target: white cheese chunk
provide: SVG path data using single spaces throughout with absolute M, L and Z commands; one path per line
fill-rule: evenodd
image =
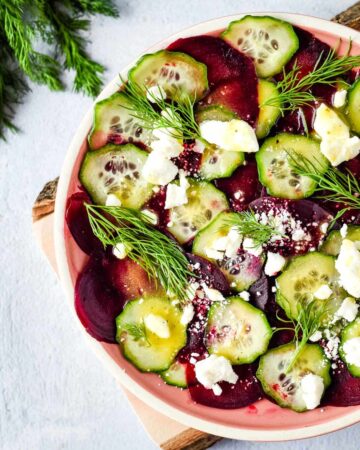
M 323 103 L 317 108 L 314 123 L 314 129 L 321 139 L 320 150 L 333 166 L 337 166 L 343 162 L 351 159 L 357 156 L 360 152 L 360 139 L 356 136 L 350 137 L 350 128 L 341 119 L 336 112 Z
M 307 409 L 310 410 L 316 408 L 319 404 L 324 391 L 324 383 L 322 377 L 309 373 L 302 378 L 300 384 L 301 393 L 305 403 Z
M 178 169 L 176 165 L 161 152 L 159 151 L 152 151 L 147 158 L 142 170 L 142 175 L 146 181 L 152 184 L 165 185 L 171 182 L 175 178 L 178 173 Z
M 347 224 L 343 224 L 340 230 L 341 237 L 344 238 L 346 237 L 348 230 L 348 226 Z
M 119 198 L 114 194 L 110 194 L 106 196 L 106 201 L 105 205 L 108 206 L 121 206 L 122 204 Z
M 204 282 L 202 286 L 206 296 L 210 301 L 221 301 L 225 300 L 225 298 L 220 291 L 216 290 L 217 289 L 209 288 Z
M 113 248 L 112 252 L 115 257 L 119 259 L 124 259 L 127 255 L 127 250 L 124 244 L 120 243 L 117 243 Z
M 193 305 L 190 303 L 186 305 L 185 306 L 183 309 L 182 315 L 180 320 L 181 324 L 186 325 L 189 323 L 190 323 L 194 316 L 194 312 L 195 313 Z
M 255 256 L 260 256 L 263 252 L 263 250 L 261 246 L 255 246 L 254 240 L 251 238 L 246 237 L 243 242 L 243 249 L 249 253 Z
M 205 388 L 210 389 L 214 389 L 214 387 L 218 382 L 225 381 L 232 384 L 236 383 L 238 379 L 238 375 L 233 371 L 230 361 L 224 357 L 215 355 L 211 355 L 207 358 L 199 361 L 195 363 L 195 374 L 197 379 Z M 219 389 L 215 387 L 215 395 L 219 395 Z
M 351 322 L 356 318 L 358 312 L 359 306 L 356 302 L 354 298 L 348 297 L 343 300 L 343 301 L 339 309 L 336 311 L 335 316 L 336 319 L 340 319 L 343 318 L 348 321 Z
M 317 331 L 310 336 L 309 339 L 311 342 L 315 342 L 319 341 L 322 337 L 322 334 L 319 330 Z
M 340 108 L 345 105 L 346 101 L 347 91 L 348 90 L 342 89 L 340 90 L 339 90 L 334 94 L 333 101 L 333 106 L 336 108 Z
M 187 192 L 188 187 L 190 186 L 186 178 L 185 173 L 182 169 L 179 173 L 179 184 L 172 183 L 167 186 L 165 206 L 164 209 L 168 209 L 188 203 Z
M 146 328 L 150 331 L 155 334 L 159 337 L 163 339 L 166 339 L 170 337 L 170 330 L 167 321 L 162 317 L 161 316 L 150 313 L 144 317 L 144 323 Z
M 142 214 L 143 214 L 148 218 L 150 223 L 154 225 L 157 225 L 159 220 L 158 215 L 154 212 L 151 210 L 146 208 L 146 209 L 141 210 Z
M 267 255 L 267 259 L 264 270 L 266 275 L 271 276 L 273 276 L 280 272 L 286 263 L 286 259 L 278 253 L 268 252 Z
M 328 285 L 324 284 L 323 283 L 314 293 L 314 297 L 318 299 L 323 300 L 328 299 L 331 295 L 333 291 L 332 290 Z
M 146 96 L 150 102 L 155 103 L 156 103 L 157 100 L 165 100 L 167 96 L 165 91 L 161 86 L 157 85 L 156 85 L 148 88 L 147 91 Z
M 360 337 L 357 337 L 350 339 L 345 342 L 342 347 L 345 357 L 346 361 L 348 364 L 352 364 L 360 367 Z
M 222 394 L 222 389 L 219 384 L 214 384 L 212 387 L 212 388 L 214 395 L 219 396 Z
M 256 152 L 259 150 L 259 146 L 254 129 L 245 121 L 237 119 L 233 119 L 226 122 L 214 120 L 203 121 L 200 125 L 200 131 L 203 138 L 209 142 L 216 145 L 225 150 L 230 151 L 248 152 L 249 153 Z
M 357 243 L 349 240 L 345 238 L 342 243 L 338 257 L 336 261 L 335 266 L 340 275 L 340 282 L 344 289 L 351 295 L 356 298 L 360 297 L 360 252 Z
M 239 295 L 243 300 L 248 301 L 250 300 L 250 296 L 249 292 L 245 291 L 243 291 L 239 293 Z

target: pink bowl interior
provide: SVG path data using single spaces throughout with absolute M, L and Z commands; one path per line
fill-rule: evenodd
M 356 411 L 360 411 L 360 406 L 343 408 L 344 407 L 327 407 L 300 414 L 279 407 L 267 400 L 262 400 L 251 406 L 235 410 L 220 410 L 196 404 L 191 400 L 187 392 L 164 384 L 157 375 L 140 373 L 127 361 L 123 357 L 117 345 L 101 343 L 103 349 L 116 363 L 121 368 L 141 387 L 174 408 L 190 416 L 200 418 L 217 425 L 222 425 L 234 428 L 256 430 L 260 431 L 259 440 L 261 440 L 261 431 L 270 430 L 295 430 L 316 425 L 320 425 L 333 420 L 338 419 Z M 77 247 L 65 224 L 65 240 L 67 259 L 73 284 L 86 261 L 88 257 Z M 77 159 L 73 168 L 71 180 L 68 190 L 68 196 L 79 190 L 78 172 L 81 161 L 86 150 L 86 141 L 84 141 L 79 151 Z M 326 32 L 308 29 L 320 39 L 335 47 L 338 43 L 340 38 Z M 354 44 L 352 53 L 359 54 L 360 48 L 359 44 Z M 346 51 L 348 43 L 342 41 L 340 51 Z M 241 439 L 241 432 L 238 437 Z

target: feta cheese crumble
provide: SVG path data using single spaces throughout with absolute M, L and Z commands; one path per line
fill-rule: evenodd
M 190 303 L 186 305 L 185 306 L 182 313 L 181 320 L 180 319 L 181 324 L 186 325 L 189 323 L 190 323 L 194 316 L 194 312 L 195 313 L 193 305 Z
M 150 102 L 155 103 L 156 103 L 157 100 L 165 100 L 167 96 L 165 91 L 161 86 L 157 85 L 156 85 L 148 88 L 147 91 L 146 96 Z
M 317 108 L 314 123 L 314 129 L 321 139 L 320 149 L 323 154 L 330 162 L 333 166 L 337 166 L 343 162 L 355 158 L 360 152 L 360 139 L 356 136 L 350 137 L 350 128 L 341 119 L 336 112 L 323 103 Z
M 243 249 L 254 256 L 260 256 L 263 252 L 263 248 L 260 246 L 255 246 L 255 243 L 253 239 L 251 238 L 246 237 L 243 242 Z
M 243 300 L 248 301 L 250 300 L 250 296 L 249 292 L 245 291 L 243 291 L 239 293 L 239 295 Z
M 309 339 L 312 342 L 317 342 L 322 338 L 322 334 L 319 330 L 317 331 L 310 336 Z
M 108 196 L 107 194 L 105 205 L 108 206 L 121 206 L 122 204 L 119 198 L 114 194 L 109 194 Z
M 186 178 L 185 173 L 182 169 L 179 173 L 179 184 L 173 183 L 167 186 L 166 194 L 165 209 L 169 209 L 175 207 L 188 203 L 187 192 L 188 187 L 190 186 Z
M 170 330 L 167 321 L 162 317 L 161 316 L 150 313 L 144 317 L 144 323 L 146 328 L 150 331 L 155 334 L 159 337 L 163 339 L 166 339 L 170 337 Z
M 286 259 L 278 253 L 268 252 L 267 255 L 267 259 L 264 270 L 266 275 L 271 276 L 275 275 L 282 270 L 282 269 L 286 263 Z
M 254 129 L 245 121 L 237 119 L 233 119 L 225 122 L 216 120 L 211 120 L 205 121 L 200 124 L 200 128 L 201 136 L 210 143 L 214 144 L 227 151 L 235 151 L 252 153 L 259 151 L 259 146 Z
M 113 248 L 112 252 L 115 257 L 119 259 L 124 259 L 127 255 L 128 252 L 124 244 L 122 243 L 117 243 Z
M 210 288 L 204 283 L 203 283 L 202 287 L 207 298 L 211 301 L 221 301 L 225 300 L 225 298 L 220 291 L 216 290 L 217 289 Z
M 348 90 L 342 89 L 340 90 L 339 90 L 334 94 L 333 101 L 333 106 L 336 108 L 340 108 L 345 105 L 346 101 L 347 91 Z
M 149 209 L 144 209 L 140 211 L 144 214 L 149 220 L 151 224 L 156 225 L 158 224 L 158 220 L 159 220 L 158 216 L 156 213 Z
M 313 293 L 314 297 L 321 300 L 325 300 L 329 298 L 331 295 L 333 291 L 332 290 L 328 285 L 324 284 L 323 284 Z
M 342 346 L 346 361 L 348 364 L 352 364 L 358 366 L 360 366 L 360 337 L 356 337 L 346 341 Z
M 162 152 L 153 150 L 149 155 L 142 169 L 142 175 L 145 180 L 152 184 L 165 185 L 171 182 L 176 176 L 178 172 L 177 166 Z
M 232 384 L 236 383 L 238 379 L 238 375 L 234 372 L 229 360 L 222 356 L 211 355 L 205 359 L 196 362 L 195 367 L 195 374 L 197 379 L 204 387 L 208 389 L 212 389 L 215 395 L 220 395 L 222 391 L 220 387 L 217 383 L 224 381 Z
M 343 318 L 348 321 L 351 322 L 356 318 L 358 312 L 359 306 L 356 302 L 354 298 L 348 297 L 343 300 L 343 301 L 340 307 L 336 312 L 335 315 L 335 319 L 339 319 Z
M 320 403 L 320 401 L 324 391 L 324 383 L 322 377 L 309 373 L 302 378 L 300 384 L 301 393 L 307 409 L 311 410 L 317 407 Z
M 343 224 L 340 230 L 340 234 L 342 238 L 345 238 L 347 234 L 348 230 L 348 226 L 347 224 Z
M 356 298 L 360 297 L 360 258 L 359 243 L 351 241 L 345 238 L 342 243 L 338 257 L 336 261 L 335 266 L 340 275 L 340 283 L 343 287 L 348 293 Z

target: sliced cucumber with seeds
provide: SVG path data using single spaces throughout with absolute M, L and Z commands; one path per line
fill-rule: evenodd
M 89 145 L 92 150 L 97 149 L 110 142 L 118 143 L 135 142 L 140 142 L 148 146 L 151 139 L 152 131 L 143 127 L 143 125 L 140 120 L 132 116 L 132 112 L 128 108 L 130 107 L 130 103 L 126 96 L 121 92 L 117 92 L 111 96 L 95 104 L 94 113 L 94 119 L 93 126 L 88 138 Z
M 339 255 L 341 246 L 343 239 L 339 230 L 332 230 L 329 234 L 321 248 L 321 252 L 328 255 L 337 256 Z M 351 241 L 360 241 L 360 226 L 355 226 L 349 225 L 347 231 L 345 238 Z
M 258 139 L 265 138 L 269 133 L 272 127 L 276 122 L 280 115 L 280 110 L 278 106 L 263 105 L 267 100 L 272 99 L 276 100 L 279 96 L 279 92 L 276 86 L 273 82 L 267 80 L 259 79 L 258 82 L 258 99 L 260 107 L 258 119 L 256 129 L 256 135 Z
M 287 22 L 268 16 L 255 16 L 247 15 L 241 19 L 231 22 L 226 30 L 220 36 L 238 50 L 247 54 L 253 58 L 257 73 L 260 77 L 267 78 L 281 72 L 285 64 L 288 62 L 299 47 L 299 40 L 291 24 Z
M 118 146 L 114 145 L 108 145 L 96 151 L 91 151 L 86 154 L 81 166 L 79 177 L 81 182 L 95 203 L 100 204 L 105 204 L 108 193 L 116 195 L 124 207 L 138 209 L 152 196 L 152 185 L 147 182 L 141 175 L 142 168 L 147 158 L 148 153 L 131 144 Z
M 281 275 L 276 280 L 277 287 L 276 296 L 276 301 L 285 311 L 288 317 L 297 320 L 300 309 L 306 306 L 309 302 L 316 301 L 319 307 L 324 306 L 326 311 L 322 318 L 323 327 L 333 319 L 335 313 L 340 307 L 343 300 L 347 295 L 345 291 L 340 287 L 339 283 L 338 274 L 335 267 L 335 258 L 323 254 L 318 252 L 312 252 L 302 256 L 298 256 L 293 259 Z M 327 300 L 316 300 L 314 294 L 323 285 L 328 285 L 333 292 Z
M 272 330 L 268 322 L 265 314 L 260 310 L 249 303 L 237 297 L 230 297 L 225 301 L 213 303 L 209 311 L 205 342 L 209 353 L 225 357 L 230 360 L 232 364 L 240 364 L 251 363 L 257 359 L 257 357 L 265 353 L 272 335 Z
M 348 102 L 347 113 L 351 128 L 355 133 L 360 134 L 360 77 L 353 85 L 350 89 L 348 93 Z
M 157 85 L 161 86 L 169 97 L 176 101 L 181 101 L 185 96 L 189 96 L 195 100 L 201 99 L 205 94 L 208 88 L 207 71 L 207 67 L 188 55 L 178 52 L 170 52 L 165 50 L 161 50 L 155 53 L 144 55 L 129 72 L 128 79 L 142 87 L 148 88 Z
M 237 214 L 229 212 L 222 212 L 206 227 L 198 233 L 194 240 L 192 251 L 195 254 L 208 259 L 218 265 L 228 280 L 232 288 L 236 291 L 244 291 L 260 278 L 264 261 L 263 257 L 257 257 L 246 252 L 241 251 L 230 257 L 225 256 L 225 252 L 220 260 L 211 259 L 207 254 L 207 249 L 212 247 L 213 243 L 217 240 L 228 235 L 231 228 L 231 219 L 236 218 Z
M 116 338 L 126 358 L 142 371 L 148 371 L 161 372 L 168 369 L 171 365 L 180 349 L 185 346 L 187 338 L 185 325 L 181 324 L 181 310 L 174 305 L 168 298 L 159 296 L 150 296 L 131 301 L 127 303 L 123 311 L 116 319 L 117 334 Z M 149 315 L 154 315 L 158 317 L 162 320 L 166 321 L 169 332 L 169 336 L 165 338 L 161 337 L 156 333 L 145 325 L 146 319 Z
M 203 153 L 199 173 L 202 178 L 209 180 L 231 176 L 235 169 L 245 161 L 244 152 L 227 151 L 215 145 L 208 144 Z M 221 106 L 210 106 L 201 109 L 197 112 L 196 117 L 198 123 L 210 120 L 224 121 L 225 122 L 238 118 L 235 114 L 226 108 Z
M 207 225 L 222 211 L 228 209 L 228 203 L 225 194 L 214 187 L 211 183 L 204 181 L 197 181 L 188 177 L 188 180 L 190 185 L 187 191 L 188 202 L 186 204 L 176 207 L 170 209 L 170 222 L 168 225 L 168 229 L 181 244 L 190 240 L 203 228 Z
M 341 344 L 339 349 L 339 353 L 341 358 L 346 364 L 349 371 L 352 375 L 356 377 L 360 377 L 360 366 L 355 364 L 351 364 L 351 363 L 347 361 L 347 356 L 344 350 L 344 344 L 352 339 L 360 339 L 360 316 L 344 328 L 341 334 Z
M 278 405 L 284 408 L 289 408 L 297 412 L 303 412 L 307 410 L 301 389 L 301 379 L 308 374 L 313 374 L 322 378 L 325 390 L 331 383 L 331 379 L 329 374 L 330 366 L 330 362 L 326 357 L 322 348 L 316 344 L 306 344 L 291 369 L 287 372 L 287 368 L 293 357 L 296 350 L 295 343 L 291 343 L 269 350 L 265 355 L 261 356 L 258 369 L 256 375 L 260 382 L 265 393 L 275 400 Z
M 160 374 L 165 383 L 174 386 L 181 388 L 186 388 L 188 387 L 186 375 L 186 364 L 183 364 L 176 360 L 169 368 Z
M 316 182 L 310 178 L 296 174 L 291 167 L 289 154 L 293 154 L 296 158 L 296 153 L 303 156 L 315 165 L 321 172 L 325 172 L 329 164 L 325 157 L 320 153 L 320 146 L 318 141 L 304 136 L 285 133 L 281 133 L 273 137 L 267 138 L 262 145 L 260 149 L 256 154 L 256 159 L 258 167 L 259 178 L 262 184 L 267 188 L 267 192 L 272 196 L 291 199 L 299 199 L 309 197 L 314 191 L 316 187 Z

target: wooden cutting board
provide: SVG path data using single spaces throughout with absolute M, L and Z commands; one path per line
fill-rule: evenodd
M 165 450 L 202 450 L 210 447 L 217 441 L 221 439 L 221 437 L 204 433 L 200 431 L 187 427 L 155 411 L 130 393 L 125 391 L 130 404 L 142 423 L 146 431 L 152 440 L 161 448 Z M 58 178 L 47 183 L 37 198 L 33 206 L 32 214 L 34 235 L 40 246 L 54 270 L 57 271 L 54 247 L 53 234 L 53 215 Z M 346 25 L 360 31 L 360 1 L 345 11 L 335 16 L 332 20 L 341 24 Z M 157 425 L 161 423 L 161 428 Z

